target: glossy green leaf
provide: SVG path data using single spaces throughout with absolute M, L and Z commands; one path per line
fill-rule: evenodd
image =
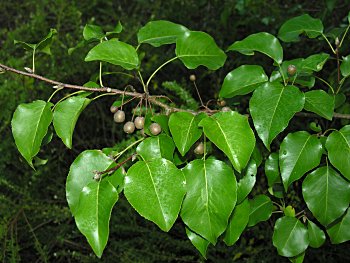
M 305 93 L 305 103 L 304 108 L 305 110 L 313 112 L 329 120 L 332 120 L 334 109 L 334 96 L 329 95 L 329 94 L 322 90 L 314 90 Z
M 93 40 L 98 40 L 102 39 L 105 35 L 105 33 L 101 27 L 99 26 L 94 25 L 90 24 L 86 24 L 83 31 L 83 36 L 86 41 Z
M 233 170 L 226 163 L 213 159 L 206 160 L 198 159 L 189 163 L 183 170 L 187 184 L 187 193 L 183 202 L 181 212 L 181 217 L 185 224 L 192 230 L 214 244 L 216 243 L 217 239 L 226 229 L 229 217 L 236 203 L 237 191 L 237 184 Z
M 328 137 L 326 143 L 326 148 L 328 152 L 328 157 L 333 166 L 339 170 L 343 176 L 350 180 L 350 124 L 337 131 L 333 131 Z
M 320 54 L 315 54 L 308 57 L 302 61 L 302 66 L 301 71 L 304 72 L 311 71 L 315 72 L 319 72 L 323 67 L 327 60 L 329 59 L 330 55 L 326 53 L 318 53 Z
M 87 239 L 95 254 L 100 258 L 107 243 L 109 235 L 109 223 L 113 206 L 114 206 L 118 199 L 118 193 L 116 188 L 107 180 L 103 180 L 99 182 L 91 182 L 82 189 L 79 199 L 79 207 L 75 215 L 75 220 L 78 228 L 84 235 Z
M 318 221 L 323 225 L 327 225 L 331 223 L 342 215 L 348 207 L 350 202 L 350 184 L 344 179 L 334 170 L 330 167 L 320 167 L 308 175 L 303 182 L 302 187 L 302 191 L 304 199 L 309 209 Z
M 350 209 L 348 209 L 346 213 L 343 216 L 340 221 L 333 225 L 329 228 L 328 227 L 327 232 L 331 240 L 332 245 L 333 244 L 339 244 L 350 240 Z
M 257 87 L 264 82 L 268 81 L 268 77 L 265 73 L 263 67 L 256 65 L 243 65 L 228 73 L 225 78 L 219 94 L 220 97 L 226 98 L 230 98 L 239 95 L 244 95 L 249 93 L 253 91 Z
M 284 216 L 284 217 L 278 219 L 275 224 L 274 229 L 273 238 L 273 244 L 277 249 L 279 255 L 287 257 L 292 257 L 296 256 L 300 254 L 306 250 L 309 244 L 308 230 L 297 218 Z
M 251 159 L 248 164 L 245 170 L 244 175 L 239 181 L 237 185 L 237 204 L 240 204 L 248 195 L 252 190 L 256 182 L 257 166 L 256 162 L 255 161 Z
M 283 184 L 286 192 L 289 186 L 295 181 L 301 178 L 305 173 L 318 166 L 320 163 L 323 150 L 322 144 L 316 135 L 311 135 L 307 132 L 303 131 L 293 133 L 289 133 L 284 139 L 280 147 L 279 156 L 279 162 Z
M 12 133 L 15 140 L 16 145 L 18 149 L 21 154 L 32 168 L 34 168 L 32 163 L 33 157 L 37 155 L 40 149 L 41 143 L 47 132 L 50 124 L 52 120 L 51 103 L 39 100 L 30 103 L 24 104 L 19 105 L 14 113 L 11 124 L 12 128 Z
M 195 142 L 201 137 L 202 133 L 202 129 L 198 128 L 199 123 L 203 117 L 202 115 L 195 115 L 188 112 L 177 112 L 170 115 L 169 120 L 169 127 L 176 146 L 183 157 Z
M 308 223 L 308 234 L 310 243 L 310 247 L 317 248 L 318 248 L 324 244 L 326 237 L 324 231 L 319 228 L 316 224 L 309 220 Z
M 72 214 L 75 215 L 79 209 L 79 202 L 80 194 L 85 186 L 92 182 L 95 182 L 94 177 L 96 171 L 104 171 L 110 167 L 114 163 L 113 159 L 108 157 L 99 150 L 86 150 L 79 154 L 70 167 L 70 168 L 66 183 L 66 198 Z
M 86 98 L 79 97 L 71 97 L 57 104 L 53 116 L 53 122 L 56 133 L 61 138 L 63 142 L 68 148 L 72 149 L 72 138 L 75 126 L 78 119 L 81 113 L 90 102 L 90 99 Z
M 255 160 L 257 166 L 258 168 L 261 164 L 263 160 L 262 152 L 261 152 L 260 148 L 257 143 L 254 148 L 253 152 L 251 156 L 251 159 Z
M 189 239 L 191 242 L 206 260 L 206 256 L 208 245 L 209 247 L 210 242 L 204 238 L 192 231 L 187 227 L 186 228 L 186 234 Z
M 139 43 L 147 43 L 155 47 L 158 47 L 162 45 L 175 43 L 177 38 L 183 35 L 184 33 L 189 31 L 187 28 L 179 24 L 174 23 L 169 21 L 159 20 L 157 21 L 153 21 L 149 22 L 138 31 L 137 35 Z
M 243 202 L 235 207 L 231 216 L 223 239 L 226 245 L 230 246 L 234 245 L 241 235 L 248 224 L 250 212 L 250 204 L 248 199 L 245 199 Z
M 151 161 L 139 161 L 130 167 L 125 178 L 124 193 L 128 201 L 140 215 L 151 221 L 158 225 L 163 231 L 169 231 L 177 218 L 180 210 L 183 198 L 186 192 L 185 187 L 186 183 L 183 173 L 171 162 L 165 159 L 155 159 Z
M 171 161 L 173 158 L 175 147 L 173 140 L 168 136 L 164 134 L 160 134 L 162 135 L 147 138 L 138 145 L 136 151 L 142 158 L 145 162 L 150 160 L 163 158 L 167 159 Z
M 114 65 L 118 65 L 128 70 L 135 69 L 139 63 L 139 59 L 135 48 L 128 44 L 114 39 L 108 41 L 104 41 L 91 49 L 85 58 L 85 61 L 101 61 L 110 63 Z
M 287 20 L 281 27 L 278 33 L 278 37 L 285 42 L 291 42 L 300 41 L 299 36 L 304 33 L 310 38 L 315 38 L 319 36 L 323 33 L 323 25 L 321 20 L 313 18 L 307 14 L 306 14 Z
M 265 174 L 267 178 L 269 187 L 274 186 L 272 185 L 281 181 L 279 166 L 279 153 L 277 152 L 272 152 L 268 157 L 265 163 Z
M 254 51 L 260 52 L 268 56 L 274 60 L 277 64 L 281 64 L 283 59 L 283 50 L 281 45 L 278 39 L 274 36 L 268 33 L 264 32 L 259 32 L 261 33 L 252 34 L 247 37 L 243 40 L 234 42 L 230 47 L 229 45 L 228 51 L 237 51 L 245 55 L 254 55 Z
M 275 137 L 288 126 L 289 121 L 293 117 L 295 113 L 301 111 L 304 105 L 305 98 L 302 92 L 294 86 L 289 86 L 285 87 L 280 83 L 275 82 L 271 83 L 266 83 L 255 90 L 250 101 L 250 111 L 256 131 L 266 147 L 270 150 L 270 144 Z
M 189 31 L 182 35 L 177 38 L 176 43 L 176 49 L 175 51 L 177 56 L 183 63 L 188 69 L 194 69 L 201 65 L 202 65 L 212 70 L 216 70 L 224 65 L 226 59 L 226 55 L 217 45 L 212 37 L 206 33 L 197 31 Z
M 208 118 L 204 118 L 199 124 L 199 126 L 203 127 L 205 135 L 221 150 L 225 153 L 230 160 L 234 168 L 239 172 L 246 166 L 249 160 L 255 146 L 255 137 L 253 132 L 249 125 L 247 117 L 233 111 L 229 112 L 220 112 L 215 114 Z
M 248 226 L 250 227 L 255 225 L 260 222 L 265 221 L 269 219 L 271 215 L 273 210 L 273 206 L 272 202 L 268 196 L 264 195 L 256 195 L 253 199 L 249 200 L 250 206 L 250 212 Z
M 343 60 L 340 66 L 340 68 L 342 76 L 346 77 L 350 76 L 350 55 L 349 55 L 345 57 L 343 57 Z
M 290 205 L 289 205 L 283 209 L 283 212 L 285 216 L 295 217 L 295 209 Z

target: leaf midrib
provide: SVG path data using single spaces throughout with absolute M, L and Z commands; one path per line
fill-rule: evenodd
M 37 139 L 37 133 L 39 125 L 42 120 L 44 110 L 46 109 L 47 104 L 46 102 L 40 113 L 39 121 L 37 123 L 35 129 L 35 131 L 33 139 L 31 143 L 31 154 L 30 158 L 34 157 L 33 156 L 33 150 L 34 144 Z

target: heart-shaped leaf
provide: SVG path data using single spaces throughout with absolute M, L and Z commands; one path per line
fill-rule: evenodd
M 329 95 L 329 94 L 322 90 L 314 90 L 305 93 L 305 103 L 304 108 L 305 110 L 313 112 L 329 120 L 332 120 L 334 109 L 334 96 Z
M 268 77 L 265 73 L 263 67 L 256 65 L 242 65 L 232 71 L 226 75 L 225 79 L 220 91 L 219 96 L 225 98 L 230 98 L 239 95 L 244 95 L 249 93 L 253 91 L 257 87 L 264 82 L 268 81 Z
M 251 159 L 248 164 L 245 170 L 244 175 L 239 181 L 237 185 L 237 204 L 240 204 L 248 195 L 252 190 L 254 186 L 256 181 L 257 167 L 255 160 Z
M 152 221 L 160 227 L 164 231 L 169 231 L 177 218 L 179 213 L 183 198 L 186 192 L 185 187 L 185 179 L 181 171 L 177 169 L 173 163 L 165 159 L 156 159 L 149 161 L 139 161 L 130 167 L 125 178 L 124 194 L 129 202 L 139 214 L 147 219 Z
M 281 171 L 281 175 L 284 187 L 286 192 L 290 184 L 295 181 L 301 178 L 305 173 L 318 166 L 320 163 L 323 150 L 322 144 L 316 135 L 311 135 L 307 132 L 303 131 L 288 134 L 283 141 L 280 147 L 279 156 L 279 163 Z
M 237 51 L 245 55 L 254 55 L 254 51 L 260 52 L 268 56 L 274 60 L 277 64 L 281 64 L 283 60 L 283 50 L 281 45 L 278 39 L 274 36 L 268 33 L 264 32 L 259 32 L 261 33 L 252 34 L 247 37 L 243 40 L 234 42 L 227 50 L 230 51 Z
M 336 171 L 329 167 L 320 167 L 306 177 L 302 185 L 302 191 L 304 199 L 309 209 L 315 217 L 321 224 L 326 225 L 331 223 L 342 215 L 348 207 L 350 202 L 350 184 L 337 173 Z
M 279 166 L 279 154 L 278 152 L 274 152 L 270 154 L 265 163 L 265 174 L 268 180 L 268 185 L 270 188 L 274 184 L 278 182 L 281 182 Z
M 324 231 L 319 228 L 316 224 L 309 220 L 308 221 L 308 234 L 310 243 L 310 247 L 317 248 L 318 248 L 324 244 L 326 237 Z
M 182 35 L 177 38 L 175 51 L 177 56 L 183 63 L 188 69 L 194 69 L 201 65 L 202 65 L 212 70 L 216 70 L 224 65 L 227 56 L 217 45 L 212 37 L 206 33 L 197 31 L 189 31 Z
M 255 225 L 260 222 L 268 220 L 272 214 L 273 206 L 271 199 L 268 196 L 264 195 L 256 195 L 253 199 L 249 200 L 250 206 L 250 212 L 248 226 L 251 227 Z
M 85 58 L 85 61 L 101 61 L 110 63 L 114 65 L 118 65 L 128 70 L 135 69 L 139 63 L 139 59 L 135 48 L 128 44 L 114 39 L 102 42 L 91 49 Z
M 226 163 L 213 159 L 202 160 L 197 159 L 189 163 L 183 170 L 187 184 L 187 193 L 183 202 L 181 212 L 181 217 L 185 224 L 192 230 L 214 244 L 216 243 L 217 239 L 226 229 L 229 217 L 236 203 L 237 191 L 237 185 L 233 170 Z
M 341 220 L 327 229 L 327 232 L 331 240 L 332 245 L 333 244 L 339 244 L 350 240 L 350 230 L 349 232 L 350 226 L 350 209 L 348 209 L 344 216 L 341 219 Z
M 187 236 L 191 242 L 206 260 L 206 256 L 208 245 L 209 247 L 210 242 L 204 238 L 192 231 L 187 227 L 186 228 L 186 232 Z
M 284 87 L 281 83 L 275 82 L 267 83 L 262 85 L 254 91 L 250 101 L 250 112 L 253 119 L 254 125 L 257 132 L 267 149 L 270 149 L 270 144 L 277 135 L 286 128 L 290 120 L 294 115 L 297 112 L 301 111 L 304 105 L 305 99 L 304 95 L 298 88 L 291 86 Z
M 239 172 L 247 165 L 255 145 L 255 136 L 249 125 L 247 117 L 233 111 L 229 112 L 220 112 L 215 114 L 208 118 L 204 118 L 199 124 L 199 126 L 203 127 L 205 135 L 221 150 L 225 153 L 230 160 L 234 168 Z
M 307 14 L 305 14 L 300 16 L 287 20 L 281 27 L 279 31 L 278 36 L 282 41 L 287 42 L 291 42 L 300 41 L 299 36 L 304 33 L 310 38 L 315 38 L 322 34 L 323 34 L 323 25 L 321 20 L 313 18 Z
M 31 103 L 25 104 L 20 104 L 14 113 L 11 124 L 12 126 L 12 133 L 15 140 L 16 145 L 18 149 L 21 154 L 32 168 L 34 168 L 32 161 L 34 156 L 39 152 L 42 141 L 46 134 L 49 126 L 52 120 L 52 114 L 51 109 L 52 103 L 38 100 Z
M 342 76 L 346 77 L 350 76 L 350 55 L 349 55 L 345 57 L 343 57 L 343 60 L 340 66 L 340 68 Z
M 164 134 L 162 134 L 154 137 L 150 137 L 141 142 L 137 147 L 136 152 L 141 156 L 144 161 L 148 161 L 154 159 L 159 159 L 163 158 L 167 159 L 171 161 L 173 158 L 175 147 L 173 140 L 168 136 Z

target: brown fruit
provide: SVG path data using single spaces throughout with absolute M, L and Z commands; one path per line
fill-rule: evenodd
M 289 65 L 287 69 L 287 72 L 289 76 L 294 76 L 297 70 L 296 66 L 294 65 Z
M 226 107 L 226 101 L 222 99 L 219 99 L 217 102 L 218 106 L 224 107 L 225 105 Z
M 129 121 L 125 123 L 123 129 L 125 133 L 130 134 L 134 132 L 135 128 L 135 126 L 133 122 Z
M 125 121 L 125 112 L 121 110 L 118 110 L 118 111 L 114 113 L 114 121 L 117 123 L 121 123 Z
M 110 107 L 110 112 L 112 113 L 116 113 L 118 111 L 118 107 L 113 105 Z
M 196 81 L 196 77 L 193 73 L 192 76 L 191 74 L 189 78 L 191 82 L 192 80 L 193 82 Z
M 142 117 L 139 116 L 135 118 L 134 123 L 136 128 L 138 129 L 142 129 L 144 126 L 145 119 L 146 118 Z
M 194 153 L 198 155 L 202 155 L 204 152 L 204 146 L 203 142 L 200 142 L 200 144 L 199 142 L 194 150 Z
M 162 131 L 161 126 L 157 123 L 152 123 L 149 128 L 150 131 L 152 135 L 157 135 Z

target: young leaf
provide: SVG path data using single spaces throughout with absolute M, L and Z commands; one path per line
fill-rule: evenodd
M 174 23 L 169 21 L 161 20 L 153 21 L 149 22 L 138 31 L 137 35 L 138 43 L 142 44 L 143 43 L 147 43 L 155 47 L 158 47 L 162 45 L 175 43 L 177 38 L 183 35 L 184 33 L 189 31 L 187 28 L 179 24 Z
M 103 180 L 99 182 L 91 182 L 82 189 L 79 199 L 79 207 L 75 215 L 75 219 L 77 226 L 80 231 L 87 239 L 95 254 L 100 258 L 107 243 L 109 235 L 109 223 L 113 206 L 114 206 L 118 199 L 118 193 L 115 187 L 107 180 Z
M 316 224 L 309 220 L 308 221 L 308 234 L 310 243 L 310 247 L 317 248 L 321 247 L 324 243 L 326 238 L 324 231 L 319 228 Z
M 350 55 L 349 55 L 345 57 L 343 57 L 343 60 L 340 67 L 341 73 L 343 77 L 347 77 L 350 76 Z
M 297 218 L 293 217 L 284 216 L 284 217 L 278 219 L 275 224 L 274 228 L 273 239 L 273 244 L 277 249 L 279 255 L 287 257 L 292 257 L 296 256 L 300 254 L 306 250 L 309 244 L 308 230 Z
M 81 113 L 90 102 L 90 99 L 86 98 L 78 97 L 71 97 L 57 104 L 53 116 L 53 122 L 56 133 L 61 138 L 63 142 L 68 148 L 72 149 L 72 138 L 75 126 L 78 119 Z
M 302 15 L 286 21 L 281 27 L 278 33 L 278 37 L 285 42 L 292 42 L 299 41 L 299 35 L 304 33 L 310 38 L 315 38 L 323 33 L 323 26 L 321 20 L 313 18 L 307 14 Z
M 189 163 L 183 170 L 187 184 L 187 193 L 183 202 L 181 212 L 181 217 L 185 224 L 192 230 L 214 244 L 216 243 L 217 239 L 226 229 L 229 217 L 236 203 L 237 191 L 237 185 L 233 170 L 226 164 L 218 160 L 213 159 L 201 160 L 197 159 Z
M 265 163 L 265 174 L 267 178 L 268 182 L 268 186 L 270 187 L 274 184 L 278 182 L 281 182 L 279 166 L 279 156 L 278 152 L 275 152 L 271 153 Z
M 135 48 L 128 44 L 114 39 L 108 41 L 104 41 L 91 49 L 85 58 L 85 61 L 101 61 L 110 63 L 114 65 L 118 65 L 128 70 L 135 69 L 139 63 L 139 59 Z
M 177 56 L 183 63 L 188 69 L 194 69 L 201 65 L 202 65 L 212 70 L 216 70 L 224 65 L 227 56 L 217 45 L 212 37 L 206 33 L 198 31 L 189 31 L 182 35 L 177 38 L 176 43 L 176 49 L 175 51 Z
M 225 78 L 218 97 L 229 98 L 239 95 L 244 95 L 249 93 L 253 91 L 257 87 L 264 82 L 268 81 L 268 78 L 264 71 L 262 67 L 257 65 L 243 65 L 229 72 Z
M 177 169 L 173 163 L 165 159 L 155 159 L 151 161 L 139 161 L 129 168 L 125 180 L 124 193 L 128 201 L 140 215 L 153 222 L 159 226 L 164 231 L 169 231 L 177 218 L 179 213 L 183 198 L 186 192 L 185 187 L 186 184 L 184 176 L 181 171 Z
M 170 115 L 169 121 L 169 127 L 176 146 L 183 157 L 187 153 L 191 146 L 201 137 L 202 133 L 202 129 L 198 128 L 199 123 L 203 117 L 202 115 L 194 115 L 188 112 L 177 112 Z
M 186 228 L 186 232 L 187 236 L 191 242 L 206 260 L 206 256 L 208 245 L 209 247 L 210 242 L 204 238 L 192 231 L 187 227 Z
M 256 182 L 257 166 L 255 160 L 251 159 L 248 164 L 244 175 L 239 181 L 237 185 L 237 204 L 240 204 L 248 195 L 252 190 Z
M 243 116 L 236 112 L 233 111 L 229 112 L 220 112 L 213 115 L 209 118 L 205 118 L 199 123 L 199 127 L 203 127 L 205 135 L 221 150 L 227 155 L 236 170 L 240 172 L 247 164 L 253 151 L 255 144 L 255 137 L 253 132 L 249 125 L 247 117 Z
M 51 109 L 52 103 L 38 100 L 31 103 L 25 104 L 20 104 L 17 108 L 13 116 L 11 124 L 12 128 L 12 132 L 15 140 L 16 145 L 18 149 L 21 154 L 32 168 L 34 169 L 32 161 L 34 156 L 39 152 L 42 141 L 46 134 L 49 126 L 52 120 L 52 114 Z
M 347 209 L 347 212 L 343 216 L 340 221 L 333 225 L 327 229 L 327 232 L 331 240 L 332 245 L 333 244 L 339 244 L 350 240 L 350 230 L 349 232 L 350 226 L 350 209 Z
M 316 135 L 311 135 L 304 131 L 297 132 L 288 134 L 283 141 L 280 147 L 279 156 L 279 163 L 281 171 L 281 175 L 284 187 L 286 192 L 290 184 L 295 181 L 301 178 L 305 173 L 318 166 L 320 163 L 323 150 L 322 144 Z
M 171 161 L 173 158 L 175 147 L 173 140 L 168 136 L 164 134 L 162 134 L 154 137 L 150 137 L 141 142 L 137 147 L 136 152 L 141 156 L 144 161 L 149 161 L 149 160 L 165 158 Z
M 301 111 L 304 105 L 305 98 L 302 92 L 294 86 L 290 86 L 284 87 L 281 83 L 275 82 L 270 83 L 266 83 L 255 90 L 250 101 L 250 112 L 253 119 L 254 125 L 259 136 L 268 150 L 270 150 L 270 144 L 277 135 L 286 128 L 290 120 L 294 115 L 297 112 Z
M 243 202 L 235 207 L 231 216 L 223 239 L 226 245 L 231 246 L 235 244 L 235 243 L 243 232 L 247 225 L 249 220 L 250 210 L 250 204 L 248 199 L 245 199 Z
M 99 26 L 94 25 L 90 24 L 86 24 L 83 31 L 83 36 L 86 41 L 94 40 L 98 40 L 102 39 L 105 35 L 105 33 L 101 27 Z
M 243 40 L 234 42 L 227 50 L 230 51 L 237 51 L 245 55 L 254 55 L 254 51 L 260 52 L 268 56 L 274 60 L 277 64 L 281 64 L 283 60 L 283 50 L 278 39 L 274 36 L 268 33 L 264 32 L 259 32 L 261 33 L 252 34 L 247 37 Z
M 350 181 L 350 124 L 337 131 L 333 131 L 328 137 L 326 143 L 326 148 L 328 152 L 328 156 L 330 161 L 334 167 L 338 169 L 342 174 L 344 176 Z
M 304 108 L 305 110 L 313 112 L 329 120 L 332 120 L 333 116 L 334 108 L 334 96 L 328 95 L 325 91 L 321 90 L 314 90 L 305 93 L 305 103 Z
M 327 225 L 331 223 L 342 215 L 348 207 L 350 202 L 350 184 L 344 179 L 334 170 L 330 167 L 320 167 L 313 172 L 307 175 L 302 185 L 302 193 L 305 201 L 309 209 L 318 221 L 323 225 Z
M 248 227 L 251 227 L 255 225 L 260 222 L 265 221 L 269 219 L 272 213 L 273 209 L 273 205 L 269 197 L 265 195 L 258 195 L 253 198 L 253 199 L 249 200 L 250 206 L 250 213 L 249 218 Z

